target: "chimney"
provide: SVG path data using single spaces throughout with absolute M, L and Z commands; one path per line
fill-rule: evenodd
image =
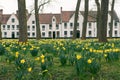
M 0 15 L 3 14 L 3 9 L 0 9 Z
M 61 8 L 61 13 L 62 11 L 62 6 Z

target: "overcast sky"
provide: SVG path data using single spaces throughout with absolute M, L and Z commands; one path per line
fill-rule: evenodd
M 54 2 L 52 2 L 45 7 L 44 12 L 51 13 L 59 13 L 60 11 L 60 7 L 63 7 L 63 10 L 69 10 L 67 11 L 71 10 L 75 10 L 76 5 L 77 1 L 78 0 L 54 0 Z M 18 10 L 17 4 L 17 0 L 0 0 L 0 8 L 5 10 L 2 11 L 6 14 L 16 13 L 17 8 Z M 26 0 L 26 7 L 29 11 L 32 10 L 34 2 L 33 4 L 33 1 L 35 0 Z M 117 12 L 119 16 L 120 14 L 120 0 L 116 0 L 117 2 L 115 5 L 116 12 Z M 94 0 L 90 0 L 91 4 L 90 2 L 90 10 L 94 10 L 95 9 L 95 5 Z M 81 6 L 81 10 L 83 10 L 83 6 L 84 4 L 82 1 L 80 8 Z

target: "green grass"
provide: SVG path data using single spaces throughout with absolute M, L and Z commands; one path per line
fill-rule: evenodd
M 76 72 L 75 65 L 76 64 L 70 65 L 68 61 L 66 62 L 68 63 L 63 66 L 62 66 L 60 62 L 59 56 L 56 52 L 56 54 L 52 54 L 50 49 L 53 49 L 53 46 L 51 48 L 51 45 L 48 46 L 47 43 L 47 41 L 43 41 L 46 42 L 46 44 L 43 48 L 47 50 L 48 50 L 49 53 L 44 55 L 48 55 L 53 56 L 53 64 L 46 69 L 48 69 L 47 76 L 48 77 L 47 79 L 41 78 L 41 67 L 40 63 L 41 63 L 40 61 L 36 62 L 35 62 L 34 66 L 34 70 L 29 74 L 28 74 L 24 76 L 28 76 L 24 79 L 21 80 L 120 80 L 120 60 L 116 61 L 106 62 L 105 58 L 103 56 L 101 62 L 101 67 L 100 71 L 96 74 L 92 74 L 88 71 L 87 71 L 83 74 L 78 75 Z M 16 68 L 14 59 L 12 62 L 7 62 L 6 59 L 7 58 L 4 54 L 3 56 L 0 56 L 0 80 L 16 80 L 15 78 L 16 72 L 15 73 Z M 79 43 L 79 40 L 78 43 L 77 43 L 74 45 L 69 44 L 70 45 L 73 47 L 76 47 L 78 45 L 81 47 L 76 51 L 74 51 L 74 54 L 79 54 L 83 52 L 81 51 L 82 52 L 78 52 L 83 49 L 81 48 L 86 48 L 85 44 L 88 44 L 88 41 Z M 28 53 L 25 55 L 24 56 L 21 49 L 19 52 L 21 52 L 21 53 L 26 60 L 31 60 L 31 62 L 34 61 L 35 57 L 32 57 L 30 54 L 30 52 L 28 48 Z M 40 43 L 36 41 L 37 42 L 35 42 L 31 40 L 30 44 L 37 46 L 37 47 L 41 45 Z M 89 45 L 91 46 L 87 46 L 87 48 L 91 48 L 92 46 L 93 50 L 94 48 L 96 49 L 100 47 L 98 45 L 97 48 L 96 48 L 96 44 L 92 45 L 94 46 Z M 120 46 L 120 44 L 116 43 L 115 48 L 119 48 Z M 42 52 L 42 51 L 39 50 L 39 52 L 38 56 L 41 56 Z M 52 41 L 54 43 L 50 43 L 53 45 L 55 45 L 57 46 L 55 43 L 57 43 L 57 40 L 56 42 Z M 10 47 L 5 48 L 9 51 L 10 54 Z M 64 47 L 69 45 L 67 44 L 62 42 L 65 46 Z M 103 46 L 105 47 L 109 47 L 107 46 L 109 45 Z M 109 48 L 110 47 L 112 46 L 110 44 Z M 90 49 L 86 49 L 87 51 Z M 20 49 L 24 48 L 20 46 L 22 48 Z M 15 55 L 14 53 L 16 52 L 12 53 Z M 120 53 L 120 52 L 118 53 L 119 55 Z M 69 54 L 66 55 L 69 56 Z M 102 47 L 101 50 L 103 49 Z M 58 48 L 59 46 L 58 44 L 58 46 Z
M 83 74 L 83 78 L 76 74 L 76 72 L 74 66 L 70 65 L 61 66 L 61 65 L 58 58 L 54 58 L 53 62 L 54 62 L 53 66 L 51 66 L 48 70 L 48 71 L 51 76 L 51 80 L 92 80 L 92 76 L 87 73 L 84 75 Z M 94 80 L 120 80 L 120 61 L 117 61 L 109 63 L 103 62 L 100 72 L 96 75 L 94 76 Z M 13 63 L 5 63 L 3 59 L 5 58 L 2 58 L 2 63 L 0 60 L 0 80 L 11 80 L 15 79 L 12 77 L 14 77 L 14 73 L 15 65 L 14 67 Z M 39 70 L 39 65 L 36 65 L 36 69 Z

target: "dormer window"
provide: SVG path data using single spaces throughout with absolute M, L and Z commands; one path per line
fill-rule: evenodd
M 11 20 L 13 24 L 15 21 L 15 19 L 13 18 Z
M 32 24 L 35 24 L 35 21 L 32 21 Z
M 55 20 L 56 19 L 53 19 L 53 23 Z

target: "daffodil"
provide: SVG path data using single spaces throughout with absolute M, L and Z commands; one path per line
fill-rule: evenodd
M 26 50 L 26 48 L 23 48 L 23 50 Z
M 23 59 L 19 61 L 21 62 L 19 63 L 24 64 L 25 63 L 25 59 Z
M 46 60 L 42 59 L 41 62 L 44 63 L 45 61 Z
M 28 72 L 31 72 L 32 70 L 32 68 L 30 66 L 28 69 Z
M 40 57 L 35 58 L 36 61 L 39 61 L 40 59 Z
M 104 57 L 107 57 L 107 54 L 104 54 Z
M 19 53 L 20 52 L 16 52 L 15 58 L 16 57 L 18 57 Z
M 91 64 L 93 62 L 91 61 L 93 60 L 89 59 L 87 60 L 88 64 Z
M 44 59 L 45 56 L 43 54 L 40 56 L 42 58 L 40 59 Z
M 76 56 L 77 60 L 79 60 L 83 57 L 80 55 L 78 55 Z
M 93 49 L 91 48 L 88 50 L 91 52 L 93 52 Z

